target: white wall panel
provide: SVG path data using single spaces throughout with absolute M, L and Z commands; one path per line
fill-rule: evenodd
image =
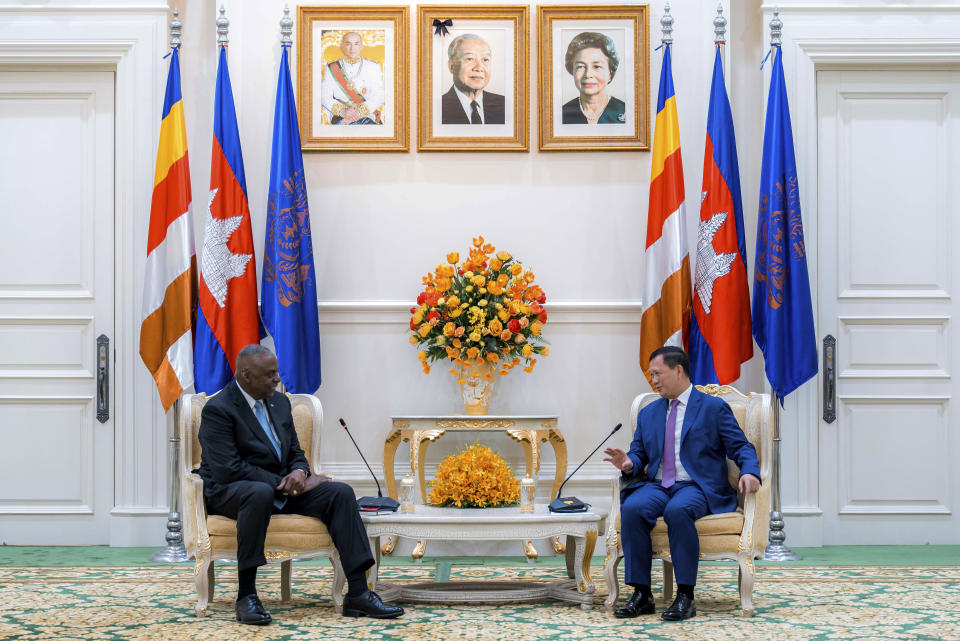
M 93 296 L 91 257 L 96 248 L 92 234 L 93 195 L 90 185 L 94 163 L 94 145 L 93 93 L 5 91 L 0 87 L 0 136 L 5 148 L 18 152 L 0 154 L 0 171 L 6 184 L 17 185 L 17 189 L 4 190 L 0 199 L 0 208 L 9 215 L 4 216 L 4 234 L 17 239 L 0 252 L 0 298 L 13 295 L 48 296 Z
M 94 472 L 97 466 L 110 463 L 95 460 L 94 431 L 99 424 L 92 420 L 93 398 L 71 397 L 6 397 L 0 397 L 0 470 L 0 514 L 56 514 L 69 513 L 92 514 L 94 502 Z M 42 453 L 42 473 L 38 468 L 37 453 Z
M 948 397 L 840 397 L 838 407 L 842 423 L 838 425 L 838 458 L 845 463 L 839 474 L 838 494 L 841 514 L 947 514 L 951 512 L 948 480 L 949 450 L 947 411 Z
M 838 177 L 840 217 L 840 297 L 886 295 L 947 296 L 949 288 L 948 252 L 950 245 L 950 227 L 943 215 L 948 176 L 945 151 L 947 98 L 944 92 L 840 92 L 838 137 L 841 141 Z M 880 158 L 903 158 L 906 162 L 876 162 Z
M 838 353 L 838 376 L 880 378 L 920 377 L 939 378 L 949 377 L 949 362 L 948 317 L 840 317 L 840 334 L 838 338 L 845 348 Z

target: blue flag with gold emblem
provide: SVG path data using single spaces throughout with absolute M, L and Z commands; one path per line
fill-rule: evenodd
M 289 392 L 313 394 L 321 385 L 321 359 L 315 272 L 307 197 L 295 100 L 289 71 L 287 49 L 284 45 L 278 80 L 275 110 L 261 293 L 262 316 L 265 326 L 273 338 L 281 379 Z
M 768 98 L 763 148 L 752 309 L 754 337 L 764 356 L 766 375 L 774 391 L 783 404 L 783 398 L 817 373 L 817 349 L 802 222 L 798 183 L 790 117 L 780 47 L 777 46 Z

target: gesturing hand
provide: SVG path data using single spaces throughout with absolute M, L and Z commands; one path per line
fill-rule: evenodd
M 633 463 L 624 450 L 610 447 L 603 450 L 606 457 L 602 460 L 609 462 L 624 473 L 630 473 L 633 469 Z

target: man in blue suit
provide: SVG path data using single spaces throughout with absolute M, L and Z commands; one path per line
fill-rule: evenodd
M 722 399 L 703 394 L 692 387 L 689 378 L 689 357 L 680 347 L 666 346 L 651 353 L 649 371 L 653 386 L 663 398 L 639 411 L 635 434 L 628 453 L 616 448 L 606 448 L 606 459 L 621 471 L 627 483 L 621 494 L 621 533 L 625 564 L 625 582 L 636 590 L 625 606 L 615 611 L 615 617 L 624 618 L 653 613 L 655 609 L 651 588 L 652 547 L 650 533 L 658 517 L 663 516 L 668 528 L 670 549 L 678 590 L 676 598 L 660 617 L 668 622 L 689 619 L 696 614 L 694 595 L 699 556 L 699 541 L 694 521 L 708 514 L 735 511 L 737 504 L 737 494 L 728 482 L 726 458 L 733 460 L 740 467 L 739 492 L 746 494 L 756 492 L 760 485 L 759 464 L 754 446 L 746 438 L 728 405 Z

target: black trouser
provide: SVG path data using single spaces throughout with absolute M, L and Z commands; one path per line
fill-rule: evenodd
M 238 559 L 238 571 L 266 564 L 264 545 L 267 528 L 272 514 L 297 514 L 319 518 L 326 526 L 339 554 L 345 574 L 366 570 L 374 564 L 365 528 L 359 515 L 355 494 L 351 486 L 335 481 L 324 482 L 300 496 L 288 496 L 284 508 L 278 509 L 273 505 L 276 495 L 273 486 L 257 481 L 238 481 L 226 485 L 222 491 L 206 498 L 209 513 L 230 517 L 237 521 Z

